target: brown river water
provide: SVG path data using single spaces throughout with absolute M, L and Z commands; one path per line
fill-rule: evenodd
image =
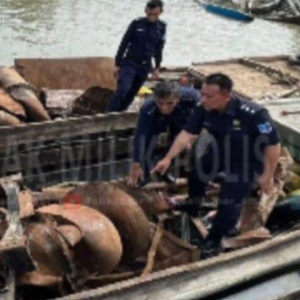
M 13 64 L 14 58 L 37 57 L 66 57 L 89 56 L 114 56 L 124 31 L 132 19 L 143 15 L 145 0 L 4 0 L 0 0 L 0 65 Z M 245 56 L 261 55 L 292 54 L 300 53 L 300 26 L 289 25 L 260 20 L 247 24 L 221 18 L 206 12 L 193 0 L 165 0 L 165 12 L 162 17 L 168 24 L 167 42 L 164 55 L 164 65 L 185 65 L 194 62 Z

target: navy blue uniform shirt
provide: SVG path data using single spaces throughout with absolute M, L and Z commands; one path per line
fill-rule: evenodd
M 166 23 L 159 20 L 155 23 L 149 22 L 147 18 L 139 18 L 131 22 L 122 40 L 117 53 L 115 61 L 117 66 L 121 66 L 125 62 L 132 62 L 138 64 L 143 64 L 148 67 L 151 67 L 151 59 L 154 58 L 155 60 L 155 67 L 158 68 L 160 67 L 162 60 L 162 54 L 165 42 L 166 30 Z
M 185 126 L 189 117 L 190 117 L 200 100 L 199 92 L 195 89 L 191 87 L 180 87 L 179 90 L 180 98 L 179 102 L 170 115 L 163 115 L 159 110 L 152 96 L 144 102 L 141 108 L 134 141 L 134 146 L 133 159 L 135 162 L 139 162 L 144 158 L 145 152 L 149 150 L 149 146 L 155 146 L 155 141 L 160 133 L 164 132 L 169 127 L 173 139 Z
M 199 134 L 203 127 L 215 138 L 214 142 L 217 147 L 212 148 L 221 160 L 229 161 L 232 163 L 236 162 L 237 164 L 248 162 L 252 165 L 262 167 L 263 157 L 263 151 L 266 146 L 278 144 L 280 140 L 278 132 L 267 110 L 260 105 L 254 102 L 237 98 L 232 98 L 230 102 L 229 106 L 225 112 L 221 113 L 215 110 L 210 111 L 206 111 L 202 105 L 197 106 L 192 116 L 184 129 L 191 134 Z

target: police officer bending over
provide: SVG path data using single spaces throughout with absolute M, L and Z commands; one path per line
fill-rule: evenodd
M 141 108 L 134 141 L 134 146 L 133 161 L 128 179 L 128 184 L 134 186 L 147 182 L 150 178 L 150 172 L 154 158 L 154 149 L 157 143 L 158 136 L 164 131 L 169 130 L 169 147 L 182 129 L 191 115 L 199 101 L 199 91 L 191 87 L 179 87 L 174 83 L 158 83 L 155 88 L 154 93 L 149 99 L 145 101 Z M 163 179 L 168 181 L 172 181 L 172 174 L 166 173 Z
M 223 74 L 212 74 L 206 78 L 201 91 L 201 104 L 195 110 L 188 123 L 177 137 L 170 150 L 167 154 L 155 167 L 152 171 L 163 174 L 169 167 L 171 162 L 186 146 L 194 136 L 199 134 L 204 127 L 212 136 L 212 142 L 207 150 L 191 169 L 189 176 L 189 201 L 177 208 L 186 212 L 193 216 L 197 216 L 200 208 L 202 198 L 205 193 L 205 188 L 208 182 L 213 180 L 220 171 L 224 171 L 226 175 L 220 195 L 217 214 L 212 227 L 202 247 L 202 259 L 217 254 L 220 249 L 221 238 L 233 231 L 240 215 L 243 201 L 250 191 L 256 180 L 263 192 L 268 193 L 273 187 L 273 177 L 278 161 L 280 153 L 280 142 L 278 133 L 268 112 L 265 108 L 253 102 L 240 99 L 231 95 L 233 83 L 229 77 Z
M 159 77 L 159 69 L 161 65 L 166 33 L 166 23 L 158 19 L 163 10 L 163 2 L 159 0 L 150 0 L 147 4 L 145 9 L 146 17 L 139 18 L 131 22 L 122 40 L 116 55 L 115 62 L 116 66 L 115 71 L 115 76 L 118 77 L 117 88 L 110 102 L 107 110 L 108 112 L 117 111 L 124 111 L 129 107 L 141 87 L 146 80 L 152 68 L 152 57 L 155 61 L 155 68 L 152 70 L 154 79 Z

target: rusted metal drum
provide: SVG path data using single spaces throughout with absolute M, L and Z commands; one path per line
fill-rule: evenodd
M 112 272 L 119 262 L 122 254 L 122 245 L 120 236 L 117 230 L 111 221 L 101 213 L 91 208 L 81 205 L 68 204 L 64 205 L 52 205 L 41 207 L 37 211 L 45 215 L 54 216 L 57 222 L 58 222 L 62 219 L 68 220 L 77 225 L 82 232 L 82 239 L 74 246 L 74 241 L 76 241 L 76 235 L 72 237 L 72 234 L 66 238 L 74 254 L 73 260 L 85 269 L 87 270 L 90 275 L 97 274 L 106 274 Z M 59 232 L 63 234 L 67 232 L 68 228 L 64 226 L 64 230 Z M 71 244 L 73 240 L 73 246 Z
M 118 230 L 122 240 L 123 246 L 123 253 L 122 262 L 130 262 L 138 257 L 146 254 L 150 244 L 150 232 L 149 223 L 145 214 L 141 208 L 133 198 L 112 183 L 90 183 L 75 188 L 67 195 L 67 199 L 80 199 L 84 205 L 91 207 L 98 210 L 110 219 Z

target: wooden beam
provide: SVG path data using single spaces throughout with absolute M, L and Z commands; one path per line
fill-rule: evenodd
M 64 168 L 68 165 L 74 166 L 83 164 L 87 165 L 96 161 L 98 162 L 103 161 L 116 160 L 121 157 L 127 157 L 130 155 L 130 151 L 132 144 L 132 137 L 130 136 L 127 138 L 120 138 L 112 139 L 108 138 L 104 139 L 100 138 L 96 138 L 93 140 L 86 139 L 81 142 L 83 143 L 71 142 L 64 145 L 59 144 L 54 147 L 40 147 L 24 153 L 20 151 L 7 156 L 0 157 L 0 163 L 1 173 L 4 177 L 7 174 L 14 172 L 32 173 L 32 170 L 40 168 L 44 169 L 49 167 L 56 168 Z
M 78 118 L 70 118 L 66 120 L 49 121 L 46 122 L 34 123 L 12 127 L 10 126 L 0 127 L 0 136 L 1 144 L 5 145 L 6 149 L 15 145 L 26 144 L 36 142 L 40 142 L 59 139 L 65 137 L 69 138 L 79 136 L 97 133 L 105 133 L 120 130 L 134 129 L 136 126 L 138 112 L 125 112 L 119 113 L 101 114 L 93 116 L 86 116 Z

